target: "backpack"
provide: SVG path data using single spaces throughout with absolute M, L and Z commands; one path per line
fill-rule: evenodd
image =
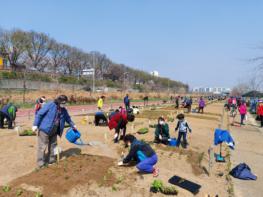
M 241 163 L 238 165 L 229 172 L 229 174 L 236 178 L 244 180 L 256 180 L 257 178 L 257 176 L 256 176 L 252 173 L 250 168 L 247 164 L 243 163 Z

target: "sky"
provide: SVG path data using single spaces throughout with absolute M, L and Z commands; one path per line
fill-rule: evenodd
M 247 79 L 255 69 L 255 65 L 248 60 L 263 54 L 263 49 L 259 50 L 258 47 L 263 45 L 263 1 L 259 0 L 248 1 L 244 0 L 222 0 L 218 1 L 208 0 L 110 0 L 16 0 L 9 1 L 0 0 L 1 10 L 0 27 L 9 30 L 15 28 L 44 32 L 58 41 L 69 44 L 87 51 L 98 51 L 105 54 L 113 61 L 117 63 L 122 63 L 128 66 L 149 72 L 150 71 L 157 70 L 161 76 L 188 83 L 190 87 L 203 86 L 219 86 L 232 87 L 239 82 Z

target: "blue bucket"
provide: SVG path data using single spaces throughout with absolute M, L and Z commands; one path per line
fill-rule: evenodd
M 66 133 L 66 136 L 65 136 L 68 141 L 72 143 L 76 143 L 79 138 L 80 140 L 81 134 L 79 131 L 75 130 L 74 130 L 71 128 L 69 128 Z
M 177 141 L 176 138 L 171 138 L 171 140 L 169 142 L 169 146 L 176 146 L 177 145 Z

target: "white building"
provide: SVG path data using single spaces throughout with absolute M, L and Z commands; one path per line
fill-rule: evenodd
M 228 93 L 232 90 L 230 88 L 222 87 L 195 87 L 194 89 L 193 87 L 193 92 L 198 93 L 208 93 L 219 94 L 224 93 Z
M 150 75 L 157 77 L 159 77 L 159 72 L 157 71 L 153 71 L 149 73 L 152 74 Z

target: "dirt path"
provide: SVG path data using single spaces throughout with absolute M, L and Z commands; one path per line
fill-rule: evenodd
M 263 195 L 263 144 L 262 146 L 263 138 L 263 131 L 256 126 L 254 124 L 252 117 L 248 119 L 247 125 L 240 127 L 239 126 L 231 127 L 231 131 L 233 136 L 236 143 L 236 148 L 232 155 L 232 167 L 234 167 L 240 163 L 244 162 L 249 165 L 253 173 L 257 175 L 258 179 L 255 181 L 246 181 L 233 178 L 235 196 L 240 197 L 245 197 L 249 196 L 258 197 L 262 197 Z

